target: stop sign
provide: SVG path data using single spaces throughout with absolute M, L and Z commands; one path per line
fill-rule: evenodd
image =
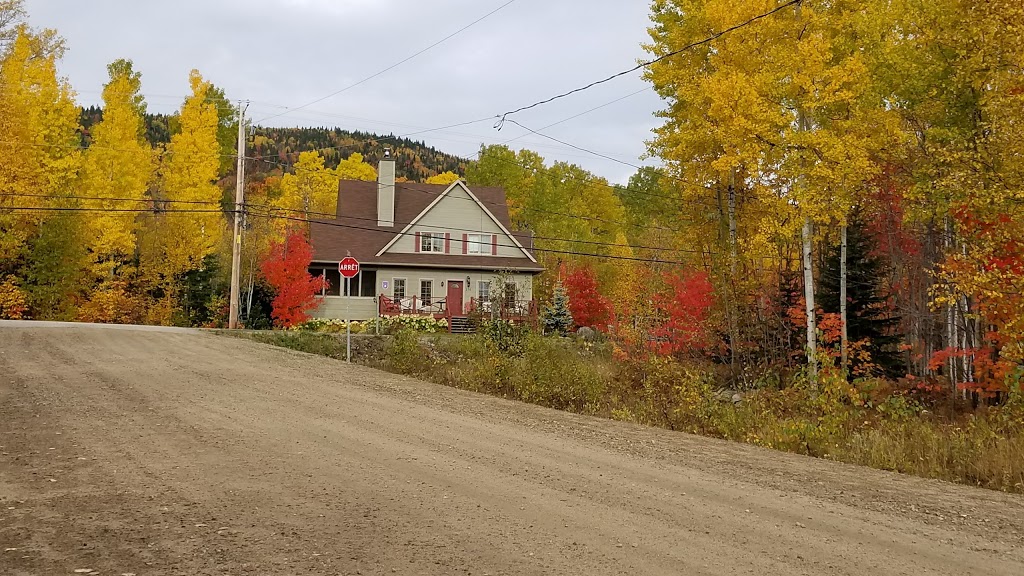
M 346 257 L 339 262 L 339 271 L 342 276 L 346 278 L 354 278 L 359 272 L 360 266 L 358 261 L 354 258 L 350 257 Z

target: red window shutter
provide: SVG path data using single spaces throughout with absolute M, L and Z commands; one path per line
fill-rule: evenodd
M 449 233 L 445 233 L 445 253 L 448 254 L 450 253 L 451 234 Z
M 416 253 L 421 251 L 421 249 L 420 232 L 416 232 L 414 238 L 415 244 L 414 248 Z
M 462 254 L 468 254 L 468 234 L 463 233 L 465 234 L 462 234 Z
M 492 255 L 497 255 L 497 235 L 492 235 Z

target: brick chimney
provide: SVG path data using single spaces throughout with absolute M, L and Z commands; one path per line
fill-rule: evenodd
M 395 209 L 395 163 L 389 149 L 385 149 L 384 155 L 379 164 L 378 171 L 378 184 L 377 201 L 378 227 L 394 227 Z

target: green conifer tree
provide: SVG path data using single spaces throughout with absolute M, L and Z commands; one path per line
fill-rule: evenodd
M 851 347 L 860 346 L 868 355 L 851 354 L 850 367 L 852 374 L 873 374 L 897 377 L 906 374 L 906 367 L 897 348 L 901 339 L 896 330 L 899 324 L 899 318 L 889 305 L 884 278 L 885 262 L 873 253 L 874 243 L 861 221 L 852 220 L 848 227 L 847 272 L 847 294 L 848 336 Z M 840 269 L 841 247 L 835 246 L 828 252 L 821 275 L 819 308 L 826 313 L 840 313 Z
M 572 328 L 574 321 L 569 306 L 569 300 L 564 288 L 560 283 L 555 288 L 552 301 L 544 310 L 542 314 L 542 322 L 546 333 L 557 333 L 564 336 Z

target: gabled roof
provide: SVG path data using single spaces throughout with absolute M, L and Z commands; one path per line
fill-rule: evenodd
M 392 246 L 406 236 L 419 221 L 454 190 L 459 189 L 465 192 L 487 216 L 532 262 L 536 263 L 536 259 L 530 254 L 526 248 L 512 233 L 507 226 L 497 219 L 494 215 L 466 185 L 463 181 L 459 180 L 450 185 L 429 204 L 390 241 L 377 252 L 376 256 L 380 257 Z M 507 204 L 503 201 L 500 206 L 507 212 Z M 395 222 L 399 227 L 402 223 Z
M 415 266 L 494 269 L 511 269 L 540 272 L 544 269 L 526 256 L 514 258 L 452 254 L 421 253 L 376 255 L 452 186 L 414 183 L 395 183 L 395 227 L 377 227 L 377 182 L 342 180 L 340 184 L 336 220 L 311 221 L 310 230 L 315 262 L 334 262 L 350 255 L 365 264 L 383 264 L 401 266 Z M 532 233 L 512 230 L 504 190 L 498 187 L 476 187 L 470 192 L 502 228 L 509 231 L 514 239 L 527 251 L 532 250 Z

